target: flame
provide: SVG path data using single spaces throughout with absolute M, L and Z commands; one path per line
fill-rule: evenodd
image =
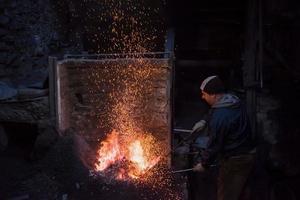
M 130 161 L 137 164 L 141 170 L 145 170 L 148 166 L 148 162 L 145 159 L 143 150 L 141 144 L 139 140 L 135 140 L 129 147 L 130 155 Z
M 159 162 L 160 158 L 159 156 L 153 155 L 153 145 L 154 140 L 153 136 L 148 135 L 144 135 L 143 137 L 130 134 L 120 135 L 117 131 L 113 130 L 107 137 L 105 140 L 101 142 L 101 146 L 98 151 L 97 162 L 95 165 L 95 170 L 99 172 L 104 172 L 109 169 L 113 167 L 115 170 L 115 178 L 118 180 L 125 180 L 128 178 L 134 179 L 138 179 L 152 168 Z
M 118 137 L 118 133 L 115 131 L 113 131 L 107 138 L 105 141 L 101 142 L 102 146 L 98 152 L 99 158 L 101 158 L 102 159 L 98 159 L 98 163 L 96 163 L 96 170 L 98 171 L 102 171 L 104 170 L 115 162 L 115 160 L 121 159 L 122 157 L 122 155 L 120 149 Z

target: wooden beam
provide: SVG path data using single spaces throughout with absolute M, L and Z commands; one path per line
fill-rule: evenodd
M 181 59 L 176 61 L 176 65 L 182 67 L 232 67 L 233 63 L 232 60 L 219 60 L 215 59 L 207 60 L 185 60 Z

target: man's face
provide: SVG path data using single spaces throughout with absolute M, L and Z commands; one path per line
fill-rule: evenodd
M 200 91 L 202 92 L 202 99 L 203 99 L 211 106 L 214 104 L 216 99 L 216 95 L 212 94 L 209 94 L 204 91 Z

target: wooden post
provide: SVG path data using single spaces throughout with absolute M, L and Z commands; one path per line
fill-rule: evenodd
M 174 53 L 175 33 L 174 28 L 169 28 L 166 34 L 167 39 L 165 45 L 165 52 L 170 54 L 165 54 L 165 59 L 167 55 L 169 59 L 168 64 L 170 68 L 170 72 L 168 80 L 168 85 L 170 85 L 170 87 L 168 87 L 169 104 L 170 104 L 168 116 L 169 116 L 169 126 L 170 130 L 169 135 L 168 141 L 169 139 L 169 144 L 168 144 L 170 151 L 171 151 L 174 146 L 173 129 L 174 127 L 173 116 L 175 116 L 175 104 L 174 99 L 175 91 L 175 70 L 174 59 L 175 61 Z M 172 153 L 168 159 L 168 164 L 170 168 L 172 165 Z
M 57 75 L 56 71 L 57 59 L 56 57 L 50 57 L 48 58 L 49 68 L 49 96 L 50 114 L 50 119 L 51 123 L 54 123 L 55 127 L 58 128 L 58 123 L 57 104 Z
M 255 134 L 256 130 L 256 87 L 258 83 L 257 80 L 257 65 L 258 57 L 257 59 L 258 51 L 258 35 L 259 31 L 258 18 L 258 14 L 257 10 L 258 6 L 258 0 L 248 0 L 246 29 L 245 38 L 245 51 L 244 55 L 243 78 L 243 83 L 246 90 L 246 94 L 247 112 L 249 116 L 252 129 Z
M 169 115 L 169 126 L 170 130 L 169 135 L 169 150 L 172 151 L 172 149 L 174 146 L 174 139 L 173 135 L 174 121 L 173 121 L 175 114 L 175 101 L 174 103 L 175 97 L 174 99 L 175 91 L 175 69 L 174 60 L 174 56 L 173 52 L 171 52 L 170 57 L 168 62 L 169 62 L 170 71 L 169 76 L 169 82 L 168 80 L 170 86 L 168 90 L 169 91 L 169 95 L 168 95 L 170 99 L 169 100 L 170 107 L 169 108 L 170 111 L 168 115 Z M 170 168 L 172 165 L 172 156 L 169 157 L 168 164 Z M 170 155 L 172 155 L 171 153 Z
M 264 43 L 263 26 L 263 1 L 259 1 L 259 17 L 258 15 L 259 21 L 258 33 L 259 41 L 259 53 L 258 57 L 259 69 L 258 78 L 260 83 L 260 87 L 262 90 L 263 86 L 263 78 L 264 80 L 263 73 L 263 68 L 264 50 Z

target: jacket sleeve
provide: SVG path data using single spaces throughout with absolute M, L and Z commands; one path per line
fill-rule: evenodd
M 209 140 L 208 144 L 207 149 L 201 152 L 201 161 L 204 167 L 209 167 L 209 165 L 216 160 L 216 159 L 221 153 L 224 147 L 224 142 L 226 135 L 228 131 L 228 127 L 229 125 L 227 120 L 223 117 L 213 117 L 210 122 L 208 132 L 209 130 Z

